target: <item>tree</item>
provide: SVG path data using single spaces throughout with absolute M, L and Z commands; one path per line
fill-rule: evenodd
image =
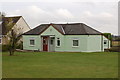
M 3 17 L 4 26 L 6 30 L 5 30 L 7 34 L 6 35 L 7 39 L 8 37 L 8 49 L 10 56 L 14 55 L 14 53 L 18 44 L 20 44 L 17 42 L 19 42 L 22 36 L 21 34 L 23 33 L 18 33 L 20 29 L 19 28 L 15 28 L 14 26 L 15 24 L 12 19 L 12 18 L 7 19 L 7 20 Z
M 104 33 L 102 34 L 110 40 L 112 40 L 112 37 L 111 33 Z
M 10 55 L 10 56 L 14 55 L 14 53 L 18 44 L 18 43 L 22 36 L 20 34 L 18 35 L 15 29 L 12 29 L 9 35 L 9 39 L 10 38 L 8 46 L 10 46 L 8 48 Z

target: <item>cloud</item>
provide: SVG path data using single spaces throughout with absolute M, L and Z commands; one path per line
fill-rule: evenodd
M 112 14 L 106 12 L 102 12 L 98 14 L 93 13 L 89 11 L 86 11 L 82 13 L 81 18 L 82 16 L 83 18 L 83 20 L 95 23 L 102 24 L 113 24 L 115 20 L 117 23 L 117 17 L 116 17 Z M 83 17 L 83 16 L 84 16 L 85 17 Z
M 82 17 L 81 21 L 85 22 L 86 23 L 90 24 L 90 26 L 92 26 L 94 28 L 103 32 L 111 32 L 115 34 L 119 33 L 118 32 L 118 28 L 117 25 L 118 27 L 117 23 L 118 25 L 117 17 L 110 13 L 104 12 L 103 12 L 96 14 L 89 11 L 85 11 L 85 13 L 84 11 L 80 17 Z
M 56 13 L 61 16 L 64 17 L 70 18 L 74 18 L 74 16 L 66 9 L 61 9 L 63 8 L 56 10 Z
M 34 6 L 29 6 L 21 10 L 17 10 L 10 12 L 8 12 L 8 15 L 11 16 L 12 15 L 13 17 L 13 13 L 15 15 L 21 15 L 28 19 L 29 20 L 29 24 L 34 26 L 39 24 L 42 23 L 47 23 L 50 22 L 48 23 L 55 22 L 63 22 L 71 19 L 72 17 L 73 19 L 73 15 L 70 13 L 71 12 L 66 9 L 60 8 L 61 9 L 56 9 L 52 11 L 47 11 L 43 9 L 42 9 L 39 7 L 32 5 Z
M 81 23 L 81 22 L 86 24 L 102 32 L 110 32 L 116 34 L 118 33 L 117 26 L 117 10 L 115 10 L 116 6 L 115 7 L 116 3 L 110 4 L 112 3 L 104 3 L 104 6 L 103 3 L 87 2 L 86 3 L 80 2 L 78 1 L 77 5 L 76 3 L 65 4 L 67 3 L 55 3 L 57 4 L 51 3 L 37 3 L 27 4 L 27 6 L 23 5 L 24 6 L 20 7 L 22 5 L 17 6 L 13 6 L 16 7 L 14 10 L 12 6 L 12 9 L 7 5 L 6 13 L 9 15 L 22 15 L 28 23 L 32 29 L 33 28 L 37 26 L 35 25 L 46 23 L 56 23 L 60 22 L 63 23 L 77 22 Z M 4 8 L 6 8 L 5 5 Z M 45 4 L 47 5 L 44 5 Z

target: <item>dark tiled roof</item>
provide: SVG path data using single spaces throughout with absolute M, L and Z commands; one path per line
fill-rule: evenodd
M 74 23 L 72 24 L 44 24 L 40 25 L 33 29 L 25 33 L 24 35 L 39 35 L 40 34 L 45 30 L 51 25 L 61 33 L 65 35 L 83 35 L 90 34 L 95 35 L 93 34 L 97 35 L 95 34 L 99 35 L 102 34 L 102 33 L 86 25 L 82 23 Z
M 44 24 L 42 25 L 41 25 L 35 28 L 30 30 L 31 31 L 29 31 L 24 34 L 33 35 L 38 35 L 48 27 L 48 24 Z
M 12 23 L 16 24 L 17 22 L 22 16 L 17 16 L 13 17 L 4 17 L 2 20 L 2 25 L 0 25 L 0 27 L 3 27 L 1 28 L 0 29 L 2 29 L 2 35 L 6 35 L 8 31 L 6 28 L 5 23 L 5 22 L 9 23 L 10 20 L 12 20 Z M 10 31 L 10 30 L 9 29 L 9 31 Z

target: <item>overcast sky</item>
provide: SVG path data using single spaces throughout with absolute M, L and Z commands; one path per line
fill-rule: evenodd
M 0 4 L 1 6 L 0 10 L 4 12 L 8 15 L 6 16 L 11 16 L 20 15 L 24 17 L 24 18 L 31 28 L 33 28 L 40 24 L 47 23 L 76 23 L 74 22 L 80 23 L 84 23 L 98 30 L 98 31 L 111 33 L 115 35 L 119 34 L 118 33 L 118 1 L 116 0 L 105 0 L 107 1 L 99 0 L 66 0 L 36 0 L 36 2 L 33 0 L 29 0 L 29 2 L 26 0 L 11 0 L 11 2 L 7 0 L 2 0 Z

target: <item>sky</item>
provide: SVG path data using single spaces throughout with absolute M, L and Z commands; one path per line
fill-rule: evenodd
M 23 16 L 23 17 L 31 28 L 33 28 L 41 24 L 52 23 L 84 23 L 93 28 L 101 32 L 106 33 L 111 33 L 115 35 L 118 35 L 118 0 L 35 0 L 37 1 L 33 0 L 2 0 L 0 3 L 0 11 L 2 11 L 6 13 L 6 16 L 16 16 L 18 15 Z

